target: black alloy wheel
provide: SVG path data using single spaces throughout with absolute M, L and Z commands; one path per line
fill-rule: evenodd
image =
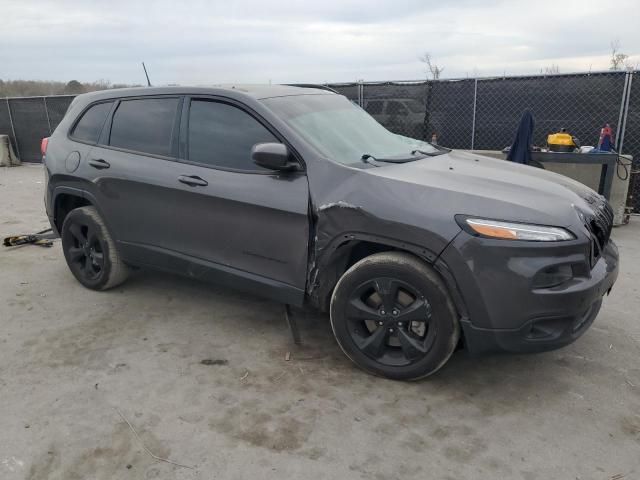
M 73 223 L 69 229 L 71 236 L 72 245 L 68 247 L 68 254 L 72 269 L 80 274 L 87 281 L 93 281 L 100 276 L 104 269 L 104 248 L 92 225 L 84 224 L 89 222 Z
M 63 251 L 69 268 L 78 281 L 87 288 L 98 290 L 105 290 L 113 287 L 121 283 L 128 277 L 129 269 L 121 259 L 115 244 L 102 219 L 95 208 L 90 205 L 72 210 L 65 218 L 61 233 Z
M 378 277 L 367 281 L 355 289 L 350 297 L 345 315 L 349 324 L 349 332 L 352 339 L 361 351 L 382 365 L 393 366 L 405 366 L 416 362 L 423 358 L 433 346 L 437 333 L 435 323 L 431 323 L 432 311 L 429 301 L 412 286 L 398 278 Z
M 403 252 L 382 252 L 364 258 L 349 268 L 337 282 L 332 295 L 330 307 L 330 320 L 335 337 L 343 352 L 362 369 L 374 374 L 397 380 L 414 380 L 430 375 L 442 367 L 450 357 L 457 346 L 460 336 L 460 328 L 458 314 L 448 290 L 439 275 L 428 265 L 418 258 Z

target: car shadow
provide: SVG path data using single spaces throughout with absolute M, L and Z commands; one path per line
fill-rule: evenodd
M 205 283 L 172 274 L 140 269 L 122 286 L 117 289 L 131 296 L 152 292 L 159 299 L 169 299 L 170 303 L 179 299 L 178 306 L 190 305 L 213 313 L 209 319 L 212 329 L 259 331 L 266 341 L 274 345 L 264 345 L 264 349 L 271 349 L 279 362 L 284 352 L 290 352 L 291 358 L 310 372 L 330 370 L 349 379 L 343 383 L 363 381 L 372 386 L 389 383 L 399 384 L 415 392 L 438 392 L 448 398 L 465 399 L 482 405 L 483 414 L 509 410 L 512 405 L 536 401 L 543 390 L 546 397 L 560 395 L 570 389 L 570 384 L 564 377 L 567 370 L 559 368 L 558 356 L 552 352 L 526 355 L 497 354 L 474 357 L 462 349 L 457 350 L 443 368 L 431 377 L 415 382 L 397 382 L 368 375 L 357 368 L 344 356 L 334 339 L 327 314 L 307 309 L 293 309 L 302 340 L 302 345 L 294 345 L 284 315 L 284 305 L 222 286 Z M 156 308 L 163 307 L 160 300 Z

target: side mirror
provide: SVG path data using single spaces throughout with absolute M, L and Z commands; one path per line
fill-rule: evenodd
M 251 151 L 251 157 L 254 163 L 265 168 L 278 171 L 289 171 L 296 170 L 298 166 L 298 163 L 292 159 L 287 147 L 287 146 L 281 143 L 260 143 L 255 145 L 254 145 Z

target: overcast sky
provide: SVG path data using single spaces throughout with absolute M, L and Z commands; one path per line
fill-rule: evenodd
M 171 1 L 69 0 L 0 0 L 0 79 L 91 80 L 105 79 L 115 83 L 144 83 L 141 60 L 146 62 L 153 84 L 328 82 L 366 80 L 420 79 L 426 72 L 418 57 L 427 50 L 444 69 L 443 77 L 536 73 L 555 63 L 562 72 L 608 69 L 611 40 L 619 39 L 622 51 L 631 55 L 635 64 L 640 62 L 639 0 L 619 0 L 615 2 L 559 0 L 515 1 L 486 0 L 296 1 L 273 0 Z

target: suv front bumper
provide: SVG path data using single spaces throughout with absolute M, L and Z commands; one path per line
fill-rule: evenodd
M 516 352 L 537 352 L 555 349 L 575 341 L 589 328 L 600 310 L 603 296 L 610 291 L 618 276 L 618 251 L 614 242 L 610 240 L 595 264 L 591 268 L 589 242 L 579 240 L 552 245 L 535 242 L 512 243 L 508 245 L 500 241 L 482 239 L 462 233 L 445 251 L 441 257 L 455 276 L 458 290 L 468 311 L 461 321 L 466 349 L 473 354 L 499 351 Z M 573 264 L 580 273 L 561 285 L 549 288 L 534 288 L 535 275 L 551 265 Z

